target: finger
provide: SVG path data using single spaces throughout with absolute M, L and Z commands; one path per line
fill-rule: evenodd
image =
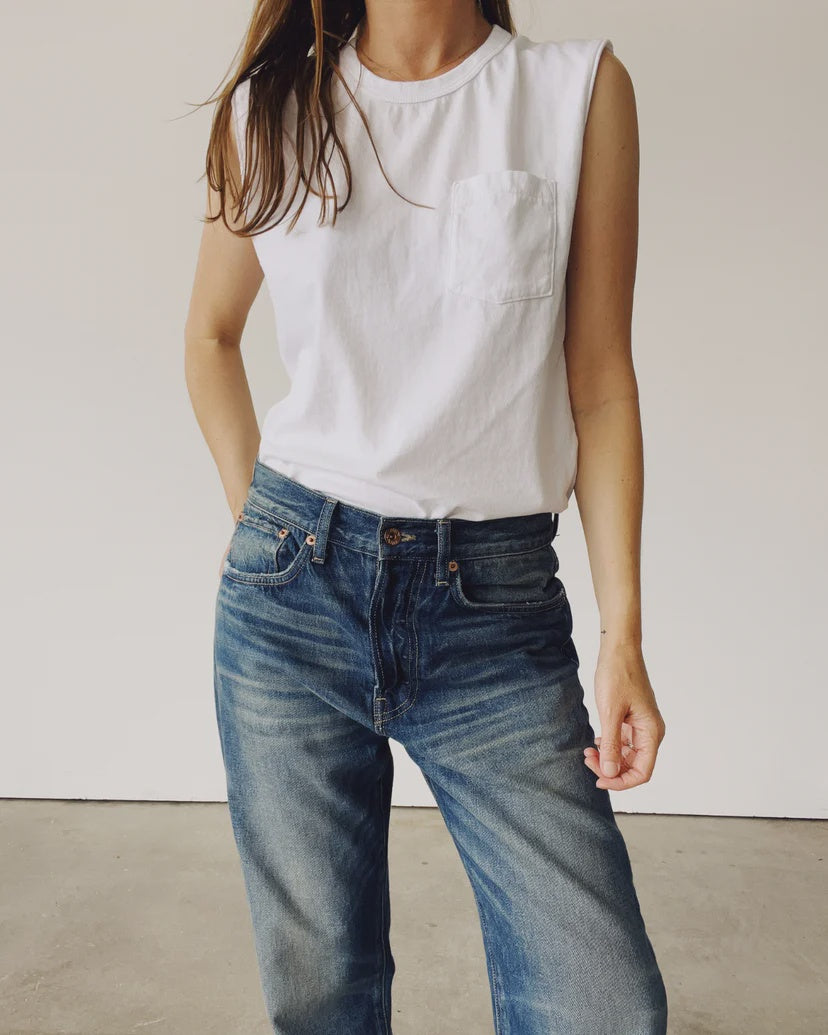
M 654 770 L 658 747 L 656 739 L 648 737 L 640 747 L 635 751 L 635 757 L 632 769 L 642 776 L 642 782 L 649 780 Z M 640 741 L 645 738 L 639 737 Z
M 613 778 L 609 778 L 601 776 L 596 781 L 596 788 L 617 791 L 625 790 L 637 786 L 646 782 L 641 775 L 634 770 L 630 769 L 622 773 L 617 777 Z
M 623 736 L 628 739 L 635 729 L 631 724 L 625 721 L 622 721 L 621 726 Z M 594 744 L 600 744 L 601 739 L 601 735 L 599 734 L 594 737 Z
M 648 782 L 654 769 L 655 761 L 655 752 L 649 748 L 633 749 L 630 753 L 628 761 L 629 763 L 618 776 L 611 778 L 606 777 L 599 773 L 599 778 L 596 782 L 596 786 L 612 790 L 621 790 L 640 785 Z
M 604 775 L 601 770 L 600 765 L 600 757 L 599 752 L 594 748 L 590 746 L 584 748 L 584 762 L 596 776 L 603 777 Z M 622 744 L 621 750 L 622 758 L 622 773 L 634 765 L 636 753 L 636 749 L 630 745 L 626 744 Z
M 623 742 L 621 745 L 621 750 L 622 758 L 626 759 L 631 753 L 634 754 L 638 749 L 629 743 Z M 584 755 L 589 755 L 597 759 L 600 758 L 600 753 L 597 748 L 590 746 L 583 747 Z
M 602 731 L 599 750 L 601 770 L 604 776 L 611 778 L 617 777 L 621 772 L 622 753 L 621 748 L 621 727 L 625 712 L 615 711 L 601 718 Z

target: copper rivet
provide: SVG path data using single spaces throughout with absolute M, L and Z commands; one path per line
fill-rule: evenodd
M 309 533 L 306 537 L 306 542 L 309 544 L 314 544 L 316 540 L 316 539 L 315 535 Z
M 289 530 L 285 528 L 283 528 L 279 531 L 278 535 L 283 538 L 289 534 Z
M 450 560 L 448 566 L 449 570 L 454 571 L 458 570 L 458 563 L 454 560 Z

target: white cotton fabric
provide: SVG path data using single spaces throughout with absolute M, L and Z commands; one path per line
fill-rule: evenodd
M 333 225 L 318 226 L 319 199 L 311 194 L 294 230 L 285 231 L 298 201 L 279 225 L 252 237 L 275 312 L 279 351 L 290 380 L 290 391 L 266 412 L 258 460 L 311 488 L 387 516 L 484 519 L 566 509 L 573 488 L 577 462 L 577 438 L 571 412 L 564 359 L 565 281 L 586 119 L 600 53 L 614 48 L 609 38 L 536 42 L 495 25 L 484 43 L 458 65 L 430 79 L 403 82 L 380 77 L 361 64 L 352 37 L 341 53 L 339 66 L 366 115 L 383 167 L 402 198 L 386 183 L 360 117 L 338 79 L 333 82 L 337 124 L 351 164 L 352 197 Z M 233 91 L 234 122 L 242 166 L 249 82 Z M 287 110 L 288 162 L 293 158 L 295 100 L 291 93 Z M 332 165 L 340 201 L 345 197 L 344 171 L 334 158 Z

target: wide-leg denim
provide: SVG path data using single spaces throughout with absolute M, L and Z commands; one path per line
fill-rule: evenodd
M 284 1035 L 386 1035 L 391 1032 L 391 988 L 395 965 L 391 949 L 387 843 L 393 767 L 388 737 L 397 739 L 422 769 L 471 881 L 482 927 L 496 1035 L 659 1035 L 666 1032 L 667 1004 L 664 983 L 641 914 L 627 850 L 605 789 L 598 789 L 582 754 L 594 738 L 580 682 L 570 609 L 553 544 L 559 515 L 541 513 L 480 521 L 383 516 L 313 490 L 257 461 L 244 511 L 234 530 L 218 589 L 215 618 L 215 699 L 231 819 L 248 898 L 266 1008 L 274 1032 Z

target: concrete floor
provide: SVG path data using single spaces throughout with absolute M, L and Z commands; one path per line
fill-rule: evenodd
M 0 907 L 0 1034 L 14 1035 L 267 1035 L 246 903 L 226 804 L 108 803 L 0 799 L 2 898 Z M 628 844 L 645 919 L 664 974 L 674 1035 L 826 1035 L 828 1031 L 827 822 L 628 815 L 617 815 Z M 397 966 L 394 984 L 394 1035 L 491 1035 L 493 1027 L 481 936 L 471 890 L 455 848 L 436 809 L 393 808 L 391 837 L 392 945 Z

